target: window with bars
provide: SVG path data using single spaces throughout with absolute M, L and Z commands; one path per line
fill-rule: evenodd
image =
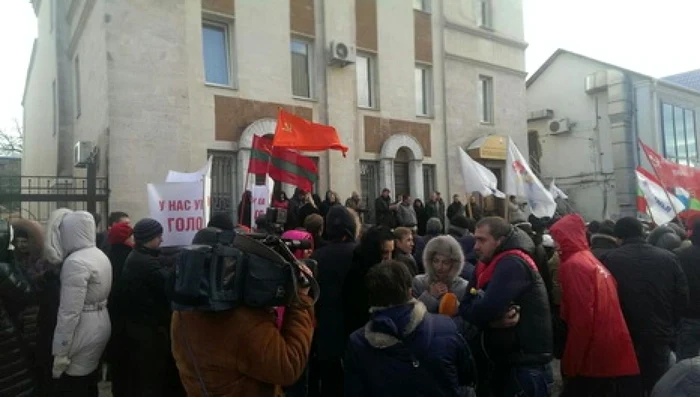
M 238 203 L 238 198 L 234 197 L 235 193 L 234 185 L 235 181 L 235 153 L 221 152 L 216 151 L 207 153 L 212 157 L 211 182 L 211 215 L 222 214 L 226 214 L 236 219 L 238 215 L 234 213 Z
M 360 160 L 360 167 L 361 191 L 360 193 L 361 198 L 367 209 L 367 211 L 364 216 L 364 221 L 371 224 L 375 223 L 374 203 L 376 198 L 380 195 L 379 178 L 379 161 L 374 161 Z
M 695 125 L 695 111 L 666 103 L 662 103 L 662 128 L 664 152 L 665 157 L 670 160 L 685 165 L 697 166 L 698 162 L 698 154 L 697 135 Z
M 312 69 L 313 61 L 312 46 L 310 42 L 304 40 L 293 38 L 291 42 L 292 76 L 292 92 L 294 96 L 304 98 L 312 98 Z

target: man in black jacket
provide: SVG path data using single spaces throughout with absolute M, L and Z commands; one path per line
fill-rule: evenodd
M 340 206 L 333 206 L 329 211 L 326 218 L 326 230 L 330 243 L 315 251 L 312 256 L 318 263 L 318 274 L 317 281 L 324 292 L 320 296 L 315 306 L 317 326 L 314 338 L 314 344 L 313 348 L 318 358 L 318 368 L 312 368 L 310 372 L 319 374 L 321 382 L 320 396 L 337 396 L 342 395 L 343 387 L 343 371 L 341 360 L 345 351 L 345 343 L 347 339 L 344 322 L 342 291 L 345 280 L 353 262 L 353 255 L 356 245 L 356 238 L 359 226 L 355 218 L 348 208 Z M 311 384 L 312 389 L 318 386 Z
M 551 317 L 546 287 L 531 256 L 534 249 L 534 243 L 525 232 L 509 224 L 505 219 L 497 217 L 486 217 L 477 224 L 475 235 L 476 241 L 475 250 L 480 260 L 471 284 L 477 290 L 460 307 L 461 313 L 466 321 L 480 329 L 481 335 L 472 340 L 480 377 L 478 393 L 489 389 L 493 396 L 525 395 L 535 397 L 546 397 L 553 381 L 549 365 L 553 352 Z
M 644 388 L 649 393 L 669 367 L 670 346 L 673 340 L 675 328 L 688 301 L 688 286 L 686 278 L 674 254 L 648 244 L 643 236 L 643 224 L 633 216 L 619 219 L 614 230 L 616 237 L 623 242 L 621 247 L 604 255 L 603 262 L 617 281 L 620 302 L 636 351 Z
M 398 207 L 397 203 L 392 204 L 390 195 L 391 191 L 387 188 L 383 189 L 380 197 L 375 200 L 375 224 L 385 226 L 391 229 L 397 225 L 396 216 L 395 212 Z
M 591 250 L 594 255 L 599 261 L 609 252 L 620 247 L 614 233 L 615 222 L 607 220 L 597 225 L 599 226 L 593 230 L 597 231 L 590 236 Z
M 700 218 L 694 222 L 690 239 L 692 245 L 682 249 L 678 252 L 678 257 L 688 281 L 689 293 L 690 298 L 688 306 L 682 311 L 682 315 L 676 347 L 677 357 L 679 361 L 687 358 L 691 358 L 700 355 Z
M 153 219 L 146 218 L 141 220 L 134 226 L 133 234 L 136 245 L 126 260 L 121 279 L 114 294 L 116 310 L 124 321 L 126 334 L 125 342 L 130 348 L 130 356 L 128 360 L 130 371 L 129 396 L 150 396 L 173 395 L 166 390 L 175 382 L 167 377 L 169 365 L 172 361 L 169 327 L 171 315 L 170 304 L 166 294 L 166 281 L 171 271 L 161 263 L 158 258 L 162 241 L 163 229 L 159 222 Z

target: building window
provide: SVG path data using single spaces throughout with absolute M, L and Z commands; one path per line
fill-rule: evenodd
M 431 193 L 437 190 L 436 177 L 435 165 L 428 165 L 424 164 L 422 167 L 423 175 L 423 181 L 424 187 L 423 196 L 426 201 L 430 197 Z
M 477 13 L 478 25 L 483 28 L 492 29 L 493 25 L 492 4 L 492 0 L 477 0 L 477 4 L 478 8 Z
M 695 126 L 695 115 L 693 110 L 687 109 L 669 104 L 663 102 L 662 107 L 662 128 L 664 147 L 664 154 L 667 159 L 681 164 L 694 166 L 698 164 L 698 153 L 697 138 Z
M 430 6 L 431 0 L 413 0 L 413 5 L 414 9 L 429 13 L 431 11 Z
M 75 62 L 75 89 L 76 111 L 76 118 L 80 117 L 81 113 L 81 84 L 80 77 L 81 79 L 80 68 L 80 62 L 78 57 L 76 57 Z
M 206 83 L 228 86 L 231 86 L 230 48 L 229 31 L 228 25 L 210 21 L 204 21 L 202 25 L 202 37 L 205 78 Z
M 312 46 L 310 42 L 298 39 L 291 39 L 291 46 L 292 68 L 292 91 L 294 96 L 304 98 L 312 98 L 312 86 Z
M 53 102 L 52 106 L 53 110 L 53 136 L 56 136 L 58 129 L 58 103 L 57 92 L 56 81 L 55 79 L 52 83 L 52 94 Z
M 362 108 L 378 108 L 377 97 L 377 86 L 376 62 L 374 56 L 367 54 L 358 54 L 356 58 L 357 90 L 358 106 Z
M 420 116 L 429 116 L 432 109 L 432 77 L 430 68 L 426 66 L 416 66 L 415 73 L 416 104 L 416 114 Z
M 494 124 L 493 107 L 493 80 L 491 77 L 483 76 L 479 76 L 479 111 L 481 123 L 488 124 Z

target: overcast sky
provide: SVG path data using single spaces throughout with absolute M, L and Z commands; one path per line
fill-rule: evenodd
M 657 0 L 651 1 L 629 0 L 523 0 L 526 40 L 529 44 L 526 56 L 527 69 L 531 74 L 559 47 L 646 74 L 659 77 L 700 68 L 700 52 L 697 45 L 700 29 L 700 0 Z M 21 104 L 27 67 L 29 62 L 33 40 L 36 36 L 36 24 L 29 0 L 0 0 L 0 97 L 0 128 L 6 129 L 13 126 L 13 119 L 22 120 L 22 109 Z

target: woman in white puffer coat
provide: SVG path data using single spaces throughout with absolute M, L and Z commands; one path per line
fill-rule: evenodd
M 52 351 L 54 357 L 53 377 L 57 379 L 57 387 L 63 395 L 80 396 L 97 396 L 97 371 L 103 351 L 110 337 L 111 329 L 109 314 L 106 308 L 112 281 L 112 272 L 110 262 L 103 252 L 95 246 L 95 225 L 93 216 L 87 212 L 73 212 L 69 210 L 61 209 L 52 214 L 52 218 L 47 230 L 46 255 L 51 262 L 63 261 L 60 275 L 61 287 L 60 304 L 54 333 Z

